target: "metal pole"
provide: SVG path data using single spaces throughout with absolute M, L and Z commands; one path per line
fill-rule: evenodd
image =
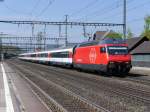
M 86 29 L 85 25 L 83 25 L 83 29 L 84 37 L 86 37 Z
M 126 39 L 126 0 L 122 1 L 124 2 L 123 9 L 123 29 L 124 39 Z
M 61 36 L 61 25 L 59 25 L 59 39 Z
M 65 35 L 65 45 L 67 48 L 68 38 L 68 26 L 67 28 L 68 20 L 68 15 L 65 15 L 66 19 L 65 22 L 66 22 Z
M 0 57 L 0 61 L 3 61 L 4 60 L 3 47 L 2 37 L 1 36 L 4 34 L 0 34 Z
M 33 36 L 34 38 L 34 24 L 32 24 L 32 36 L 31 38 L 30 36 L 30 49 L 32 46 L 32 38 Z M 31 52 L 31 49 L 28 50 Z
M 2 56 L 2 39 L 1 35 L 3 34 L 0 34 L 0 60 L 1 62 L 3 57 Z M 0 0 L 0 2 L 3 2 L 5 0 Z
M 45 23 L 44 30 L 44 39 L 43 37 L 44 41 L 44 50 L 46 50 L 46 25 Z
M 2 38 L 0 36 L 0 61 L 2 61 Z

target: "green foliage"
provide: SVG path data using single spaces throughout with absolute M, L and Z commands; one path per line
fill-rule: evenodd
M 134 35 L 133 34 L 129 28 L 128 27 L 127 34 L 127 39 L 133 38 Z
M 144 31 L 143 32 L 141 36 L 147 36 L 150 40 L 150 16 L 146 16 L 145 19 Z
M 106 37 L 113 38 L 122 38 L 123 35 L 120 33 L 114 32 L 109 33 Z

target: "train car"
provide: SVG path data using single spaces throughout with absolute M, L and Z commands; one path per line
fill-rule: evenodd
M 101 71 L 109 73 L 128 73 L 130 70 L 132 66 L 131 63 L 131 56 L 128 51 L 128 45 L 121 39 L 113 39 L 109 38 L 101 41 L 94 41 L 81 43 L 80 46 L 79 44 L 75 50 L 73 58 L 73 63 L 75 68 L 87 70 L 94 71 Z
M 42 63 L 54 65 L 61 65 L 68 66 L 72 66 L 72 60 L 73 48 L 66 48 L 64 49 L 60 49 L 52 50 L 41 52 L 27 53 L 21 54 L 19 55 L 19 59 L 20 59 L 33 62 Z
M 79 69 L 87 70 L 92 71 L 101 71 L 109 73 L 128 73 L 130 70 L 132 66 L 131 63 L 131 56 L 128 51 L 128 45 L 121 39 L 116 39 L 108 38 L 100 41 L 96 41 L 84 42 L 78 45 L 71 48 L 60 49 L 47 51 L 42 52 L 38 52 L 21 54 L 19 58 L 24 60 L 41 63 L 47 63 L 53 65 L 60 65 L 72 67 Z

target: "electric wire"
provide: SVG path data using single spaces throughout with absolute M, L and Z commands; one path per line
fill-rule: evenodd
M 47 5 L 36 17 L 42 16 L 48 9 L 50 6 L 50 5 L 54 4 L 52 3 L 56 1 L 54 0 L 49 0 L 48 4 Z
M 6 8 L 13 13 L 22 14 L 29 15 L 29 13 L 21 11 L 15 10 L 14 8 L 10 7 L 4 2 L 3 3 L 5 7 Z
M 143 2 L 145 3 L 138 5 L 131 8 L 127 9 L 127 12 L 130 13 L 141 6 L 149 5 L 148 4 L 150 1 L 147 2 Z M 111 19 L 111 17 L 115 17 L 122 16 L 118 14 L 121 12 L 115 12 L 117 13 L 113 13 L 113 14 L 103 18 L 98 18 L 101 20 L 105 20 L 108 19 L 106 20 Z M 128 4 L 130 3 L 134 3 L 132 2 L 135 1 L 135 0 L 132 1 L 131 0 Z M 137 19 L 133 19 L 133 22 L 135 20 L 139 20 L 138 17 Z M 144 7 L 142 7 L 142 8 L 143 8 Z M 143 19 L 143 18 L 142 17 L 142 19 Z
M 87 19 L 92 18 L 98 15 L 106 14 L 108 11 L 113 10 L 118 8 L 119 6 L 120 8 L 120 4 L 118 5 L 117 6 L 116 2 L 114 2 L 108 5 L 109 6 L 103 7 L 100 11 L 100 9 L 88 14 L 83 17 L 79 19 L 77 20 L 81 20 L 85 18 L 84 17 L 90 17 Z M 114 5 L 115 3 L 116 5 Z M 107 7 L 107 8 L 106 9 L 106 7 Z M 108 10 L 108 9 L 109 9 L 110 10 Z
M 30 13 L 32 17 L 34 11 L 37 7 L 39 4 L 41 0 L 37 0 L 37 1 L 33 7 Z
M 70 13 L 70 17 L 72 17 L 79 14 L 90 7 L 97 3 L 99 0 L 93 0 L 93 1 L 89 3 L 84 7 L 80 9 L 75 12 L 74 11 L 71 15 Z

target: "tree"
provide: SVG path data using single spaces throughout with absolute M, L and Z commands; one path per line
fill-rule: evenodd
M 120 33 L 115 32 L 111 32 L 105 37 L 114 38 L 122 38 L 123 35 Z
M 150 16 L 146 16 L 145 19 L 144 32 L 143 30 L 142 36 L 147 36 L 150 40 Z
M 128 28 L 127 33 L 127 39 L 133 38 L 134 34 L 133 36 L 133 33 L 132 33 L 130 28 Z

